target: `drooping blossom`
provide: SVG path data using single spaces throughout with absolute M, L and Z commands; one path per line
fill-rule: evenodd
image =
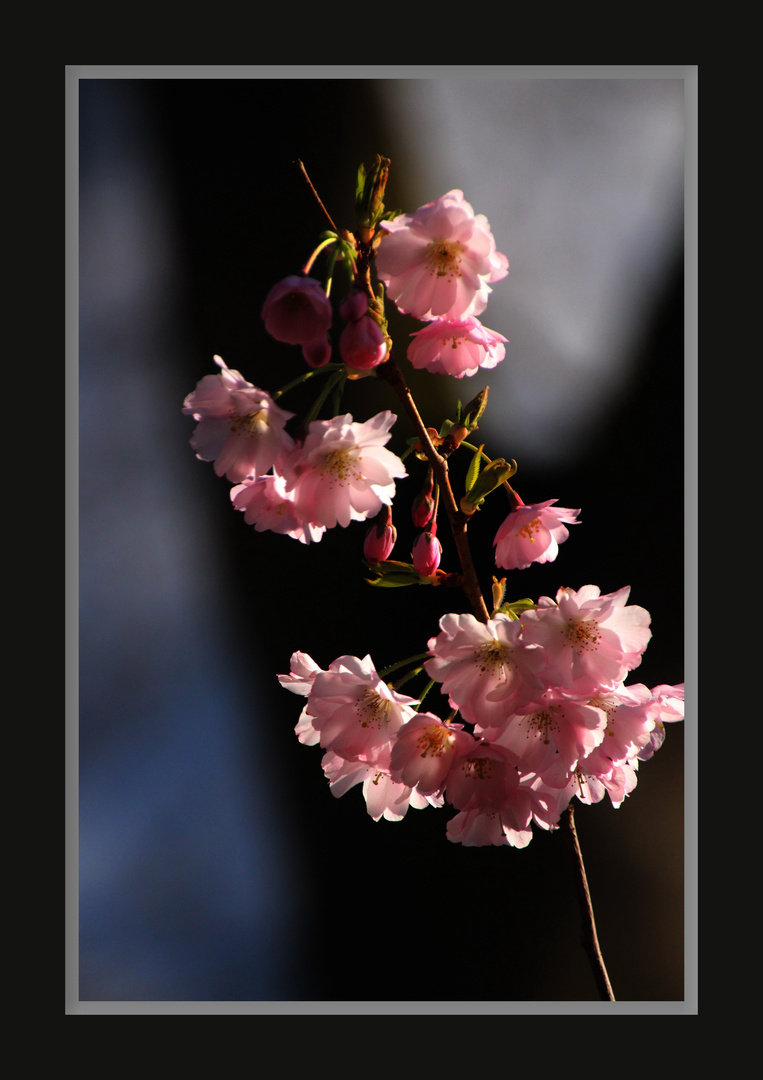
M 384 446 L 390 438 L 390 430 L 397 417 L 392 411 L 383 411 L 363 423 L 354 422 L 350 413 L 325 421 L 310 422 L 307 438 L 291 460 L 287 489 L 292 492 L 298 514 L 301 519 L 326 528 L 338 525 L 345 527 L 352 521 L 360 521 L 375 516 L 383 505 L 391 505 L 395 492 L 395 480 L 408 475 L 402 461 Z
M 377 366 L 384 361 L 387 355 L 387 343 L 379 324 L 368 314 L 355 321 L 348 322 L 342 331 L 339 340 L 339 353 L 346 366 L 358 370 L 368 370 Z
M 527 647 L 521 639 L 521 623 L 500 612 L 484 624 L 470 614 L 445 614 L 440 621 L 440 633 L 429 640 L 428 647 L 433 656 L 423 666 L 431 678 L 442 684 L 442 692 L 448 695 L 451 708 L 457 708 L 467 722 L 497 727 L 509 716 L 535 697 L 544 688 L 536 675 L 545 662 L 542 651 L 533 646 Z
M 441 796 L 423 794 L 415 788 L 395 781 L 385 769 L 359 761 L 348 761 L 332 751 L 326 751 L 322 760 L 323 772 L 329 781 L 331 793 L 336 797 L 340 797 L 360 782 L 369 815 L 376 821 L 380 820 L 399 821 L 405 817 L 409 808 L 422 809 L 429 806 L 442 807 L 443 800 Z
M 287 535 L 305 544 L 319 541 L 326 531 L 323 525 L 315 524 L 301 516 L 298 512 L 293 492 L 287 490 L 287 478 L 274 470 L 272 474 L 245 481 L 232 489 L 230 495 L 234 508 L 243 511 L 246 523 L 254 526 L 257 532 L 270 531 Z
M 506 337 L 485 327 L 472 315 L 458 319 L 436 319 L 411 335 L 412 340 L 407 349 L 407 357 L 414 368 L 425 369 L 431 373 L 448 375 L 460 378 L 473 375 L 481 368 L 492 369 L 504 358 Z
M 207 375 L 199 381 L 195 390 L 185 398 L 182 411 L 198 421 L 190 440 L 191 446 L 202 461 L 214 461 L 214 471 L 219 476 L 226 476 L 232 483 L 238 483 L 251 476 L 261 476 L 294 447 L 294 441 L 285 430 L 286 423 L 294 414 L 283 410 L 276 405 L 269 394 L 250 383 L 236 370 L 229 369 L 221 357 L 215 355 L 214 360 L 221 369 L 220 373 Z
M 278 282 L 268 293 L 261 312 L 267 332 L 278 341 L 294 345 L 303 345 L 325 336 L 331 326 L 333 314 L 331 304 L 320 282 L 312 278 L 298 275 L 291 275 Z
M 569 532 L 565 525 L 580 523 L 576 519 L 580 511 L 555 506 L 557 499 L 519 506 L 510 512 L 497 531 L 494 541 L 496 565 L 505 569 L 526 569 L 534 562 L 543 563 L 556 560 L 560 544 L 569 537 Z
M 524 643 L 541 647 L 547 662 L 543 676 L 549 685 L 583 694 L 594 694 L 607 689 L 613 689 L 623 682 L 628 672 L 638 666 L 651 636 L 649 611 L 635 605 L 627 605 L 631 587 L 625 587 L 613 593 L 602 595 L 598 586 L 587 585 L 578 590 L 560 587 L 555 598 L 540 597 L 536 608 L 522 613 L 520 620 Z
M 397 733 L 391 753 L 390 772 L 393 779 L 415 788 L 423 794 L 435 795 L 443 791 L 450 771 L 462 755 L 471 751 L 476 745 L 476 740 L 462 725 L 446 723 L 433 713 L 420 713 L 406 723 Z
M 376 254 L 376 273 L 386 286 L 387 294 L 401 312 L 410 314 L 423 322 L 438 318 L 459 319 L 469 315 L 479 315 L 486 306 L 491 284 L 504 278 L 508 272 L 508 259 L 498 251 L 486 216 L 475 213 L 460 190 L 455 189 L 409 214 L 402 214 L 381 224 L 384 232 Z
M 414 716 L 418 701 L 392 689 L 379 677 L 370 655 L 363 658 L 347 655 L 332 662 L 327 670 L 316 675 L 311 687 L 306 706 L 319 737 L 321 748 L 333 751 L 345 760 L 365 762 L 387 770 L 394 737 L 400 727 Z
M 531 826 L 536 814 L 543 818 L 547 812 L 542 799 L 520 772 L 512 754 L 502 746 L 479 741 L 470 752 L 460 756 L 448 775 L 445 791 L 445 799 L 460 812 L 448 822 L 446 829 L 447 839 L 465 846 L 504 845 L 525 848 L 532 838 Z

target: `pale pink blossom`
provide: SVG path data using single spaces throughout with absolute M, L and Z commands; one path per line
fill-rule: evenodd
M 423 665 L 431 678 L 442 684 L 442 692 L 448 695 L 451 707 L 458 709 L 465 720 L 486 726 L 497 726 L 524 704 L 532 700 L 543 688 L 536 674 L 545 663 L 543 652 L 532 646 L 528 648 L 522 640 L 520 622 L 500 612 L 484 624 L 470 614 L 446 614 L 440 621 L 440 634 L 430 639 L 427 646 L 433 657 Z
M 379 325 L 371 316 L 365 315 L 356 321 L 348 322 L 342 331 L 339 340 L 339 353 L 346 366 L 358 370 L 368 370 L 377 366 L 384 361 L 387 355 L 387 342 Z
M 412 334 L 412 340 L 407 349 L 407 357 L 414 368 L 425 369 L 431 373 L 448 375 L 460 378 L 473 375 L 481 368 L 492 369 L 504 358 L 506 337 L 486 328 L 472 315 L 459 319 L 436 319 Z
M 185 398 L 182 412 L 198 421 L 189 442 L 200 460 L 214 461 L 214 471 L 219 476 L 226 476 L 232 483 L 239 483 L 248 477 L 263 475 L 294 447 L 294 441 L 285 430 L 286 423 L 294 414 L 280 409 L 268 393 L 245 380 L 237 370 L 229 369 L 221 357 L 215 355 L 214 360 L 221 369 L 220 373 L 208 375 L 200 380 L 195 390 Z
M 661 684 L 651 690 L 652 699 L 649 709 L 650 715 L 654 722 L 654 727 L 651 733 L 649 742 L 639 750 L 637 757 L 642 760 L 648 760 L 663 743 L 665 738 L 665 724 L 684 720 L 684 710 L 685 688 L 683 683 L 674 685 Z
M 570 536 L 566 525 L 579 523 L 576 519 L 580 511 L 554 506 L 557 500 L 553 499 L 541 503 L 520 505 L 509 514 L 497 531 L 494 541 L 496 565 L 505 569 L 526 569 L 534 562 L 541 563 L 553 561 L 557 558 L 559 545 Z
M 637 667 L 651 636 L 649 613 L 644 608 L 627 604 L 631 587 L 625 587 L 613 593 L 602 595 L 598 586 L 587 585 L 578 590 L 560 587 L 555 598 L 541 597 L 536 608 L 523 612 L 520 619 L 524 642 L 541 647 L 547 661 L 544 677 L 547 684 L 584 694 L 593 694 L 616 687 L 623 682 L 627 672 Z
M 296 650 L 292 655 L 290 662 L 290 671 L 288 675 L 278 675 L 278 680 L 283 687 L 291 692 L 307 698 L 311 690 L 315 678 L 323 669 L 306 653 Z M 299 741 L 305 745 L 318 745 L 320 737 L 319 733 L 314 727 L 306 706 L 304 706 L 295 730 Z
M 531 825 L 536 816 L 544 818 L 547 812 L 541 796 L 537 793 L 519 770 L 514 756 L 503 747 L 482 741 L 477 743 L 468 753 L 459 756 L 454 766 L 448 774 L 445 790 L 445 800 L 461 812 L 448 822 L 446 832 L 448 840 L 468 846 L 497 845 L 503 844 L 521 848 L 527 846 L 532 837 Z
M 407 476 L 403 461 L 385 447 L 390 437 L 390 430 L 397 417 L 392 411 L 383 411 L 364 423 L 355 423 L 349 413 L 326 421 L 314 421 L 310 423 L 307 437 L 290 462 L 288 489 L 292 492 L 299 518 L 329 529 L 337 525 L 345 527 L 352 521 L 360 521 L 375 516 L 383 505 L 391 505 L 395 494 L 395 480 Z
M 377 275 L 386 287 L 387 294 L 401 312 L 410 314 L 423 322 L 438 318 L 460 319 L 468 315 L 479 315 L 486 306 L 491 284 L 500 280 L 508 274 L 508 259 L 498 252 L 486 216 L 475 213 L 461 191 L 455 189 L 411 214 L 403 214 L 380 224 L 384 232 L 376 254 Z
M 325 336 L 331 326 L 333 314 L 331 304 L 320 282 L 312 278 L 298 275 L 291 275 L 277 283 L 268 293 L 262 309 L 262 316 L 267 332 L 278 341 L 294 345 L 303 345 Z
M 474 749 L 477 740 L 462 725 L 445 723 L 433 713 L 419 713 L 408 721 L 397 733 L 391 753 L 390 772 L 394 780 L 416 788 L 423 794 L 437 795 L 444 789 L 450 770 L 462 755 Z
M 606 713 L 599 707 L 549 691 L 526 711 L 516 713 L 497 729 L 485 729 L 484 733 L 493 743 L 511 750 L 523 772 L 539 775 L 550 788 L 563 788 L 580 761 L 604 740 L 606 725 Z M 483 728 L 479 727 L 474 730 L 481 733 Z
M 298 511 L 293 492 L 288 491 L 286 478 L 274 470 L 271 474 L 248 480 L 232 488 L 230 495 L 234 507 L 243 512 L 246 523 L 254 526 L 256 531 L 271 531 L 292 537 L 304 544 L 320 541 L 326 528 L 303 518 Z
M 379 676 L 369 655 L 363 658 L 345 655 L 332 662 L 327 670 L 316 675 L 311 688 L 306 707 L 319 734 L 321 747 L 333 751 L 345 760 L 366 762 L 388 771 L 391 750 L 395 735 L 401 726 L 416 715 L 417 700 L 391 689 Z
M 405 817 L 409 808 L 422 809 L 430 806 L 441 807 L 443 800 L 439 795 L 424 795 L 415 788 L 395 781 L 385 769 L 360 761 L 348 761 L 332 751 L 326 751 L 322 760 L 323 772 L 329 781 L 331 793 L 336 797 L 340 797 L 360 782 L 369 815 L 376 821 L 380 820 L 399 821 Z

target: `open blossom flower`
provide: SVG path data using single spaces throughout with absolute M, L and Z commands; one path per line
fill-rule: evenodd
M 430 806 L 442 806 L 442 796 L 421 794 L 416 788 L 394 781 L 387 771 L 361 761 L 348 761 L 332 751 L 326 751 L 322 760 L 324 775 L 329 779 L 331 793 L 336 797 L 340 797 L 357 784 L 362 782 L 362 791 L 369 815 L 375 820 L 399 821 L 404 818 L 409 808 L 420 809 Z
M 354 423 L 350 414 L 341 415 L 327 421 L 312 421 L 309 426 L 309 432 L 300 450 L 290 461 L 288 488 L 292 492 L 299 518 L 330 529 L 338 524 L 345 528 L 351 521 L 360 521 L 376 515 L 383 505 L 391 505 L 395 494 L 395 479 L 408 475 L 401 460 L 385 447 L 396 416 L 392 411 L 383 411 L 364 423 Z
M 410 314 L 423 322 L 437 318 L 460 319 L 469 315 L 479 315 L 485 308 L 492 284 L 508 275 L 508 259 L 498 252 L 486 216 L 475 213 L 461 191 L 455 189 L 411 214 L 402 214 L 381 224 L 384 233 L 376 254 L 376 272 L 386 286 L 387 294 L 401 312 Z
M 305 544 L 319 541 L 326 531 L 324 526 L 315 524 L 301 517 L 297 510 L 293 493 L 287 490 L 285 477 L 274 470 L 271 474 L 248 480 L 232 488 L 230 495 L 234 507 L 244 512 L 246 524 L 254 525 L 257 532 L 270 531 L 287 535 Z
M 331 326 L 333 314 L 331 304 L 320 282 L 309 277 L 292 274 L 276 284 L 269 292 L 262 309 L 262 316 L 267 332 L 277 340 L 287 344 L 302 345 L 324 337 Z
M 296 650 L 292 655 L 290 662 L 290 671 L 288 675 L 278 675 L 278 680 L 283 687 L 291 692 L 307 698 L 311 690 L 315 678 L 322 670 L 309 654 Z M 295 728 L 299 741 L 305 745 L 315 745 L 319 743 L 320 735 L 313 725 L 312 720 L 305 705 Z
M 506 569 L 526 569 L 534 562 L 541 563 L 553 561 L 557 558 L 559 545 L 570 536 L 566 525 L 580 523 L 576 520 L 580 510 L 555 507 L 556 499 L 539 503 L 522 505 L 510 513 L 499 528 L 494 539 L 496 565 Z
M 545 664 L 542 651 L 532 646 L 528 648 L 521 639 L 521 624 L 501 612 L 484 624 L 470 614 L 447 614 L 440 619 L 441 633 L 429 640 L 428 647 L 433 656 L 423 666 L 431 678 L 442 683 L 442 691 L 448 695 L 451 707 L 458 709 L 466 721 L 486 726 L 497 726 L 524 704 L 531 701 L 543 688 L 535 674 Z
M 220 373 L 208 375 L 200 380 L 195 390 L 185 398 L 182 412 L 199 421 L 189 441 L 200 460 L 214 461 L 214 471 L 219 476 L 226 476 L 232 483 L 238 483 L 250 476 L 264 475 L 285 454 L 291 451 L 295 442 L 285 430 L 285 424 L 294 414 L 280 409 L 266 391 L 260 390 L 244 379 L 238 371 L 228 368 L 220 356 L 213 358 L 221 369 Z
M 407 350 L 407 357 L 414 368 L 427 370 L 432 373 L 449 375 L 458 378 L 474 375 L 480 368 L 493 368 L 504 358 L 506 338 L 497 332 L 486 329 L 473 315 L 457 319 L 436 319 L 411 335 L 412 340 Z
M 559 588 L 555 600 L 541 596 L 536 609 L 523 612 L 520 618 L 523 641 L 541 647 L 547 660 L 544 676 L 548 684 L 583 694 L 594 694 L 607 689 L 614 689 L 625 680 L 627 672 L 637 667 L 651 636 L 649 611 L 635 605 L 627 605 L 631 587 L 625 587 L 611 594 L 601 595 L 598 586 L 587 585 L 576 591 L 570 588 Z
M 445 786 L 451 769 L 463 754 L 469 753 L 476 745 L 476 739 L 460 725 L 446 723 L 432 713 L 420 713 L 411 719 L 398 731 L 391 753 L 390 772 L 393 779 L 416 788 L 420 793 L 432 795 L 441 793 Z
M 523 772 L 538 774 L 551 789 L 564 787 L 581 759 L 591 753 L 605 739 L 606 713 L 599 707 L 549 691 L 527 711 L 511 717 L 498 730 L 494 737 L 492 731 L 488 732 L 493 743 L 510 749 Z
M 394 737 L 401 726 L 414 716 L 418 700 L 392 690 L 379 676 L 370 657 L 342 656 L 330 664 L 328 670 L 317 674 L 312 684 L 306 706 L 314 727 L 319 733 L 321 747 L 333 751 L 345 760 L 365 762 L 387 770 Z
M 684 720 L 684 708 L 685 688 L 683 683 L 674 685 L 661 684 L 651 690 L 652 700 L 649 706 L 649 713 L 654 722 L 654 727 L 650 735 L 650 741 L 638 751 L 637 757 L 641 760 L 648 760 L 663 743 L 665 736 L 664 724 Z

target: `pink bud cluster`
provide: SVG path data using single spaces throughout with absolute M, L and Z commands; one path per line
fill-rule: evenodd
M 638 763 L 649 759 L 663 742 L 666 723 L 683 720 L 684 686 L 626 684 L 624 680 L 638 666 L 651 635 L 649 612 L 628 602 L 628 587 L 604 596 L 595 585 L 578 589 L 562 589 L 516 619 L 499 612 L 485 624 L 468 614 L 442 616 L 439 633 L 429 640 L 424 670 L 440 687 L 454 713 L 446 720 L 420 709 L 420 701 L 400 693 L 381 678 L 370 657 L 341 656 L 324 670 L 306 653 L 293 653 L 290 674 L 278 676 L 283 687 L 306 698 L 296 729 L 300 742 L 323 749 L 323 770 L 336 797 L 360 783 L 370 816 L 400 821 L 410 808 L 449 805 L 455 812 L 445 826 L 448 839 L 468 846 L 501 845 L 524 848 L 532 839 L 532 826 L 553 831 L 572 798 L 591 804 L 607 796 L 616 808 L 636 788 Z
M 459 378 L 475 374 L 479 368 L 493 368 L 504 358 L 506 337 L 484 327 L 477 318 L 485 309 L 492 284 L 508 275 L 508 260 L 497 248 L 485 215 L 476 214 L 459 189 L 455 189 L 409 214 L 402 214 L 381 223 L 384 233 L 376 255 L 376 268 L 390 298 L 401 312 L 429 324 L 414 334 L 406 354 L 414 367 Z

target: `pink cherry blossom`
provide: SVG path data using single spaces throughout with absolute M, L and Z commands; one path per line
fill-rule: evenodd
M 394 737 L 400 727 L 415 715 L 419 700 L 395 692 L 378 675 L 370 656 L 363 658 L 345 655 L 332 662 L 327 670 L 316 675 L 311 688 L 306 707 L 319 734 L 321 747 L 335 752 L 344 759 L 364 762 L 387 770 Z
M 290 663 L 290 671 L 288 675 L 278 675 L 278 680 L 283 687 L 291 692 L 308 698 L 315 678 L 323 669 L 306 653 L 296 650 L 292 655 Z M 320 737 L 319 733 L 314 727 L 310 715 L 304 706 L 295 730 L 299 741 L 305 745 L 318 745 Z
M 445 786 L 449 772 L 461 755 L 468 753 L 476 746 L 476 739 L 460 725 L 446 723 L 432 713 L 420 713 L 405 724 L 397 733 L 391 753 L 390 772 L 393 779 L 416 788 L 420 793 L 433 795 L 441 793 Z
M 368 370 L 377 366 L 384 361 L 387 355 L 387 343 L 379 324 L 370 316 L 364 315 L 359 320 L 348 322 L 342 331 L 339 341 L 339 353 L 346 366 L 358 370 Z
M 182 412 L 199 421 L 189 441 L 200 460 L 215 462 L 214 471 L 219 476 L 226 476 L 232 483 L 238 483 L 250 476 L 264 475 L 285 454 L 291 451 L 295 442 L 284 429 L 287 422 L 294 414 L 280 409 L 268 393 L 253 386 L 238 371 L 228 368 L 220 356 L 213 358 L 221 369 L 221 373 L 208 375 L 200 380 L 195 390 L 185 398 Z
M 484 624 L 470 614 L 447 614 L 440 619 L 441 633 L 428 641 L 428 649 L 433 655 L 423 666 L 431 678 L 442 683 L 442 692 L 448 694 L 451 707 L 458 709 L 466 721 L 486 726 L 497 726 L 524 704 L 532 700 L 543 689 L 536 673 L 545 663 L 541 649 L 526 646 L 521 637 L 521 623 L 500 612 Z
M 375 516 L 383 505 L 391 505 L 395 492 L 395 480 L 408 475 L 400 458 L 385 448 L 396 416 L 392 411 L 384 411 L 363 423 L 355 423 L 349 413 L 326 421 L 312 421 L 303 445 L 289 463 L 288 489 L 292 491 L 299 518 L 329 529 L 337 525 L 345 527 L 352 521 L 360 521 Z
M 508 274 L 508 259 L 498 252 L 486 216 L 475 213 L 461 191 L 455 189 L 409 214 L 403 214 L 380 224 L 384 232 L 376 254 L 376 273 L 386 286 L 387 294 L 401 312 L 410 314 L 423 322 L 438 318 L 459 319 L 469 315 L 478 315 L 485 309 L 492 284 Z
M 684 706 L 685 688 L 683 683 L 674 685 L 661 684 L 651 690 L 652 700 L 649 706 L 649 713 L 654 722 L 654 727 L 651 733 L 649 742 L 639 750 L 637 757 L 641 760 L 648 760 L 662 744 L 665 738 L 665 724 L 684 720 Z
M 236 509 L 243 511 L 246 523 L 254 526 L 257 532 L 270 531 L 287 535 L 305 544 L 319 541 L 325 532 L 325 527 L 306 520 L 298 512 L 293 493 L 287 490 L 285 477 L 274 470 L 272 474 L 258 477 L 235 486 L 230 493 L 231 501 Z
M 594 694 L 603 690 L 616 688 L 624 679 L 627 673 L 638 665 L 651 636 L 649 612 L 635 605 L 626 606 L 631 587 L 625 587 L 611 594 L 601 595 L 598 586 L 586 585 L 577 591 L 570 588 L 559 588 L 555 600 L 541 596 L 536 609 L 523 612 L 520 619 L 524 642 L 542 647 L 547 660 L 544 676 L 547 684 L 584 694 Z
M 332 751 L 326 751 L 322 760 L 323 773 L 329 781 L 332 794 L 336 797 L 340 797 L 357 784 L 362 782 L 362 791 L 369 815 L 376 821 L 380 820 L 399 821 L 404 818 L 409 808 L 422 809 L 431 806 L 440 807 L 443 801 L 441 796 L 423 794 L 413 787 L 394 781 L 387 771 L 361 761 L 348 761 Z
M 407 357 L 414 368 L 427 370 L 431 373 L 450 375 L 459 378 L 474 375 L 480 368 L 493 369 L 505 356 L 505 343 L 507 339 L 497 332 L 486 329 L 473 315 L 457 319 L 436 319 L 412 334 L 412 340 L 407 350 Z
M 536 773 L 550 788 L 560 788 L 565 786 L 581 758 L 585 757 L 604 740 L 607 719 L 605 711 L 584 701 L 566 697 L 557 692 L 547 692 L 528 711 L 513 715 L 498 730 L 486 729 L 486 733 L 493 743 L 510 749 L 524 773 Z
M 565 524 L 578 524 L 577 517 L 580 511 L 553 506 L 558 501 L 554 499 L 539 503 L 521 505 L 510 513 L 499 528 L 494 539 L 496 565 L 506 569 L 526 569 L 534 562 L 541 563 L 553 561 L 557 558 L 559 544 L 568 538 L 569 534 Z
M 325 336 L 331 326 L 333 314 L 331 304 L 321 284 L 316 280 L 305 276 L 291 275 L 276 284 L 268 293 L 262 309 L 262 316 L 267 332 L 278 341 L 294 345 L 303 345 Z

